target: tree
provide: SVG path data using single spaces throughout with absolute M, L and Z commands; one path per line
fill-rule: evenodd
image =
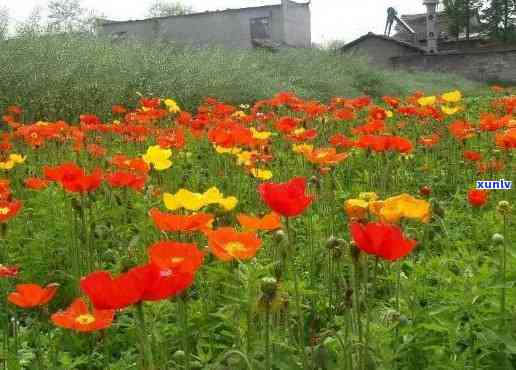
M 22 36 L 35 36 L 43 32 L 44 29 L 42 13 L 44 8 L 37 6 L 33 8 L 27 20 L 17 25 L 16 30 L 16 34 Z
M 471 19 L 474 14 L 479 11 L 483 4 L 483 0 L 444 0 L 443 2 L 445 9 L 445 13 L 449 20 L 448 28 L 450 33 L 458 39 L 461 32 L 465 32 L 467 41 L 470 39 L 471 29 Z
M 81 0 L 54 0 L 49 2 L 48 7 L 48 17 L 50 21 L 49 24 L 51 30 L 55 32 L 73 32 L 81 29 L 83 24 L 83 19 L 87 11 L 81 6 Z
M 156 0 L 149 8 L 146 15 L 150 18 L 172 16 L 189 14 L 193 12 L 192 8 L 181 3 L 180 2 L 172 1 Z
M 485 20 L 484 32 L 493 39 L 508 42 L 516 39 L 516 0 L 491 0 L 488 5 L 483 14 L 484 22 Z
M 0 40 L 2 40 L 6 39 L 8 34 L 9 28 L 9 10 L 5 7 L 0 7 Z

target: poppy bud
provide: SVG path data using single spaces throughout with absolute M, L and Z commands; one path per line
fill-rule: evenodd
M 500 245 L 504 243 L 504 236 L 498 233 L 495 233 L 492 237 L 492 242 L 496 245 Z
M 426 185 L 420 188 L 420 194 L 427 197 L 431 195 L 432 191 L 430 187 Z
M 500 201 L 498 204 L 497 209 L 498 213 L 503 214 L 501 215 L 506 215 L 511 212 L 512 208 L 509 202 L 507 201 Z
M 320 189 L 321 184 L 320 182 L 320 178 L 316 176 L 312 176 L 309 181 L 309 183 L 315 187 L 316 189 Z
M 277 244 L 279 244 L 286 240 L 286 233 L 281 229 L 279 230 L 277 230 L 274 234 L 274 239 Z
M 176 350 L 178 351 L 174 352 L 173 356 L 172 356 L 174 360 L 180 361 L 184 361 L 185 356 L 185 352 L 181 350 Z
M 408 324 L 409 322 L 408 318 L 404 315 L 400 315 L 399 318 L 399 324 L 402 326 L 404 326 Z
M 277 291 L 278 287 L 278 283 L 275 277 L 265 277 L 261 279 L 261 290 L 263 294 L 269 297 L 274 297 Z
M 338 248 L 340 245 L 340 240 L 333 236 L 330 236 L 327 241 L 326 243 L 326 247 L 331 250 L 334 249 Z

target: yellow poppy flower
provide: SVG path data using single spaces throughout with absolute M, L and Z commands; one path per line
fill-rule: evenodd
M 273 173 L 269 170 L 265 170 L 254 168 L 251 169 L 251 174 L 256 178 L 260 179 L 261 180 L 269 180 L 273 177 Z
M 237 111 L 232 114 L 232 117 L 237 118 L 245 118 L 247 116 L 245 112 L 241 111 Z
M 242 149 L 237 147 L 227 148 L 220 146 L 214 146 L 217 153 L 222 154 L 231 154 L 235 155 L 243 151 L 242 150 Z
M 269 138 L 272 134 L 271 132 L 267 131 L 258 131 L 254 128 L 252 126 L 250 129 L 254 138 L 258 140 L 265 140 Z
M 257 154 L 257 152 L 255 151 L 243 151 L 235 156 L 237 156 L 237 165 L 244 165 L 248 166 L 251 164 L 251 160 L 253 156 Z
M 294 152 L 299 154 L 310 153 L 313 151 L 313 145 L 307 144 L 294 144 L 293 146 L 293 150 Z
M 172 155 L 172 151 L 169 149 L 163 149 L 158 145 L 149 147 L 146 154 L 142 156 L 143 160 L 148 164 L 152 164 L 155 170 L 160 171 L 170 168 L 172 165 L 172 161 L 169 159 Z
M 163 198 L 164 203 L 167 209 L 174 211 L 183 208 L 193 211 L 197 211 L 201 208 L 206 205 L 206 204 L 202 195 L 198 193 L 194 193 L 186 189 L 181 189 L 174 195 L 168 193 L 164 193 Z
M 460 111 L 460 107 L 456 106 L 457 107 L 443 106 L 441 108 L 442 112 L 448 115 L 453 115 L 459 112 Z
M 169 112 L 174 113 L 179 113 L 181 110 L 179 106 L 175 100 L 171 99 L 165 99 L 164 102 L 165 105 L 169 111 Z
M 379 215 L 382 220 L 387 222 L 396 223 L 402 218 L 408 218 L 418 220 L 425 223 L 429 222 L 431 211 L 429 202 L 415 198 L 408 194 L 402 194 L 397 196 L 386 199 L 383 203 L 383 205 L 379 211 Z
M 350 199 L 345 201 L 344 206 L 345 211 L 348 217 L 352 219 L 362 219 L 366 218 L 368 211 L 369 202 L 361 199 Z
M 422 106 L 427 106 L 434 105 L 436 102 L 436 97 L 434 96 L 426 96 L 428 97 L 423 97 L 418 99 L 418 104 Z
M 15 163 L 13 160 L 9 159 L 9 160 L 2 162 L 0 162 L 0 169 L 5 170 L 10 170 L 14 167 Z
M 13 161 L 16 164 L 21 164 L 25 162 L 26 158 L 26 156 L 23 156 L 19 154 L 10 154 L 9 156 L 9 160 Z
M 236 206 L 238 202 L 238 200 L 236 197 L 232 196 L 221 199 L 221 200 L 217 203 L 227 211 L 233 210 Z
M 454 91 L 448 92 L 442 95 L 441 98 L 448 103 L 457 103 L 461 101 L 462 97 L 461 91 L 455 90 Z

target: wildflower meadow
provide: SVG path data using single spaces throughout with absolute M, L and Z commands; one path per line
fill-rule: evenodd
M 327 102 L 302 98 L 291 92 L 278 92 L 263 100 L 228 103 L 206 95 L 195 108 L 174 96 L 142 96 L 115 104 L 108 115 L 89 110 L 75 117 L 50 121 L 27 114 L 31 107 L 12 102 L 1 114 L 3 129 L 0 138 L 0 320 L 3 333 L 0 350 L 0 369 L 267 369 L 388 369 L 480 369 L 507 370 L 516 368 L 516 241 L 515 204 L 516 94 L 509 88 L 495 86 L 478 97 L 454 89 L 433 95 L 418 91 L 405 96 L 332 97 Z M 505 188 L 495 188 L 490 181 L 499 181 Z

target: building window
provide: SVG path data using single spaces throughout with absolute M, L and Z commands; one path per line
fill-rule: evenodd
M 262 18 L 254 18 L 250 20 L 251 36 L 252 40 L 267 40 L 271 39 L 271 22 L 269 17 L 264 17 Z

